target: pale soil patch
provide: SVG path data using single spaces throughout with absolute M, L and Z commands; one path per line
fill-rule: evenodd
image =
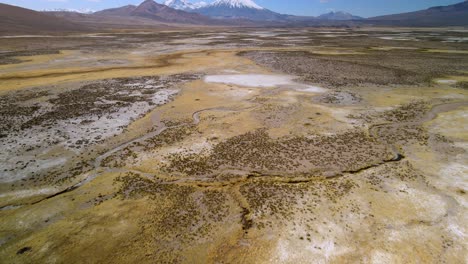
M 285 75 L 275 75 L 253 74 L 239 74 L 237 75 L 209 75 L 204 78 L 205 82 L 212 83 L 218 83 L 229 84 L 248 87 L 287 87 L 301 92 L 320 93 L 327 91 L 326 89 L 318 87 L 301 84 L 294 81 L 297 77 L 293 76 Z
M 429 50 L 425 50 L 425 52 L 436 53 L 445 53 L 462 54 L 468 54 L 468 51 L 466 50 L 450 50 L 434 49 L 427 49 Z
M 380 46 L 378 47 L 371 47 L 371 49 L 376 50 L 386 51 L 399 50 L 416 50 L 419 48 L 413 47 L 407 47 L 391 46 Z
M 439 114 L 438 117 L 430 122 L 426 123 L 426 125 L 430 130 L 435 132 L 449 137 L 455 139 L 459 140 L 468 141 L 468 133 L 467 135 L 468 127 L 468 107 L 462 107 L 462 108 L 452 111 Z
M 249 74 L 239 74 L 237 75 L 209 75 L 204 78 L 205 82 L 212 83 L 217 83 L 232 84 L 241 86 L 254 87 L 274 87 L 282 85 L 287 85 L 291 84 L 294 77 L 285 75 L 271 75 Z
M 457 82 L 456 80 L 444 79 L 440 79 L 435 81 L 438 83 L 443 84 L 456 84 Z

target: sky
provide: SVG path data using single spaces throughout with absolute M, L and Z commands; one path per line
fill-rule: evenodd
M 463 0 L 253 0 L 259 5 L 276 12 L 286 14 L 315 16 L 332 11 L 345 11 L 359 16 L 366 17 L 414 11 L 428 8 L 433 6 L 448 5 L 461 2 Z M 72 9 L 84 11 L 89 10 L 97 11 L 108 8 L 118 7 L 130 4 L 138 4 L 144 0 L 0 0 L 0 3 L 4 3 L 19 6 L 36 10 L 53 9 Z M 206 0 L 204 2 L 212 2 L 213 0 Z M 160 3 L 164 0 L 155 0 Z M 190 2 L 196 2 L 196 0 L 190 0 Z

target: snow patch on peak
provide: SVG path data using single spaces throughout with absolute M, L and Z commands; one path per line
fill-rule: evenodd
M 210 5 L 212 6 L 227 6 L 231 8 L 250 8 L 262 10 L 264 8 L 256 4 L 254 1 L 250 0 L 217 0 Z
M 207 5 L 207 3 L 205 2 L 201 2 L 193 3 L 189 2 L 186 0 L 166 0 L 164 3 L 164 5 L 168 6 L 175 9 L 184 10 L 191 10 L 203 7 Z
M 91 14 L 97 11 L 90 9 L 76 9 L 58 8 L 54 8 L 52 9 L 44 9 L 40 11 L 45 12 L 69 12 L 76 13 L 87 14 Z
M 210 5 L 206 2 L 202 1 L 201 2 L 197 2 L 192 4 L 193 8 L 196 9 L 204 7 Z

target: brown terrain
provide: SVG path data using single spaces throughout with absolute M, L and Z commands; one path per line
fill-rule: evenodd
M 310 263 L 312 259 L 317 263 L 464 263 L 467 256 L 467 167 L 468 55 L 465 31 L 446 29 L 362 28 L 358 29 L 317 28 L 253 29 L 217 28 L 197 29 L 100 32 L 73 34 L 1 37 L 0 76 L 0 143 L 4 147 L 0 155 L 0 258 L 5 263 Z
M 63 19 L 27 9 L 0 3 L 0 34 L 34 33 L 47 32 L 58 32 L 62 33 L 67 32 L 82 32 L 88 29 L 85 26 Z

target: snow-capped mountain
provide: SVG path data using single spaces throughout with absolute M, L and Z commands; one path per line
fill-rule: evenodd
M 175 9 L 187 11 L 190 11 L 195 9 L 204 7 L 208 5 L 206 2 L 199 2 L 193 3 L 189 2 L 186 0 L 166 0 L 164 3 L 164 5 L 168 6 Z
M 212 3 L 201 8 L 195 9 L 192 11 L 198 13 L 212 17 L 219 18 L 232 18 L 236 19 L 240 18 L 245 19 L 261 21 L 276 21 L 285 20 L 286 16 L 274 12 L 260 6 L 251 0 L 217 0 Z

